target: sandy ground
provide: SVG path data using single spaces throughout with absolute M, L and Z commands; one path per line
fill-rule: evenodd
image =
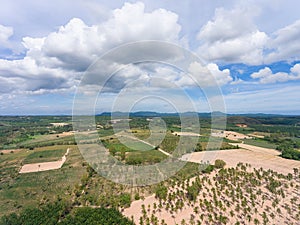
M 4 150 L 0 150 L 0 152 L 1 152 L 5 154 L 13 152 L 15 152 L 13 153 L 21 151 L 23 149 L 6 149 Z
M 248 134 L 249 136 L 257 138 L 264 138 L 266 136 L 254 134 Z
M 70 132 L 65 132 L 57 134 L 55 135 L 59 135 L 61 137 L 69 136 L 74 135 L 74 132 L 72 131 L 68 131 Z
M 20 173 L 27 173 L 45 171 L 50 170 L 59 169 L 62 167 L 66 160 L 66 158 L 69 153 L 69 150 L 71 149 L 68 148 L 66 153 L 65 154 L 62 158 L 61 160 L 49 162 L 37 163 L 27 164 L 23 165 L 19 172 Z
M 262 148 L 254 146 L 242 144 L 238 144 L 247 149 L 222 150 L 218 151 L 211 151 L 191 153 L 183 156 L 183 160 L 186 160 L 198 163 L 205 159 L 210 158 L 212 163 L 216 159 L 221 159 L 226 161 L 226 167 L 235 167 L 239 162 L 250 163 L 253 168 L 262 168 L 266 170 L 270 169 L 283 174 L 293 173 L 293 168 L 300 168 L 300 161 L 284 159 L 278 156 L 278 151 L 271 149 Z M 145 205 L 147 211 L 149 205 L 152 207 L 148 213 L 152 212 L 154 203 L 160 204 L 153 194 L 143 200 L 134 201 L 129 208 L 124 209 L 123 214 L 129 218 L 134 217 L 134 221 L 139 225 L 139 219 L 142 215 L 142 205 Z M 167 212 L 164 208 L 156 212 L 156 216 L 161 219 L 163 218 L 167 224 L 181 224 L 182 219 L 188 222 L 192 213 L 193 215 L 193 207 L 186 204 L 184 208 L 173 215 L 168 211 Z M 274 224 L 285 224 L 285 220 L 288 215 L 283 216 Z M 210 194 L 206 196 L 207 201 L 212 201 Z M 271 208 L 271 200 L 264 203 Z M 291 190 L 292 195 L 300 196 Z M 232 218 L 227 224 L 233 224 Z M 259 207 L 259 214 L 263 213 Z M 287 203 L 289 203 L 290 199 L 286 199 Z M 208 176 L 212 176 L 215 172 L 214 172 Z M 266 187 L 262 187 L 263 191 Z M 252 220 L 250 224 L 254 224 Z M 199 198 L 203 198 L 200 195 Z
M 49 123 L 55 127 L 64 126 L 69 125 L 69 123 L 65 123 L 64 122 L 60 123 Z
M 174 132 L 171 134 L 181 136 L 198 136 L 198 137 L 202 135 L 196 133 L 190 132 Z
M 250 164 L 254 167 L 258 169 L 261 167 L 264 169 L 270 169 L 280 173 L 287 174 L 293 172 L 293 168 L 300 168 L 300 161 L 293 160 L 281 158 L 278 151 L 271 149 L 264 148 L 243 144 L 238 144 L 242 149 L 227 150 L 213 151 L 197 152 L 185 155 L 181 158 L 184 160 L 199 163 L 202 161 L 206 161 L 208 160 L 212 163 L 217 159 L 221 159 L 225 161 L 228 167 L 235 167 L 237 163 L 241 162 Z
M 129 218 L 133 215 L 135 223 L 139 225 L 139 219 L 142 215 L 142 205 L 144 204 L 147 210 L 149 204 L 150 205 L 153 206 L 153 203 L 159 204 L 159 201 L 156 199 L 154 194 L 148 197 L 147 197 L 143 200 L 139 200 L 132 202 L 131 206 L 128 208 L 124 209 L 123 214 L 124 215 Z M 157 216 L 164 219 L 167 224 L 180 224 L 181 220 L 184 219 L 187 221 L 189 220 L 192 211 L 191 207 L 186 207 L 180 211 L 177 212 L 175 217 L 169 212 L 162 208 L 160 212 L 157 212 Z M 153 209 L 153 207 L 150 208 Z
M 184 160 L 198 163 L 209 161 L 214 164 L 215 159 L 223 159 L 226 163 L 226 167 L 235 167 L 239 162 L 251 164 L 252 168 L 262 168 L 266 170 L 270 169 L 283 174 L 293 173 L 293 168 L 300 168 L 300 161 L 285 159 L 280 157 L 279 152 L 273 149 L 264 148 L 241 143 L 230 143 L 235 146 L 238 145 L 240 149 L 213 151 L 197 152 L 184 155 L 181 160 Z M 129 218 L 134 217 L 134 221 L 139 225 L 139 219 L 142 215 L 142 205 L 144 205 L 149 214 L 153 209 L 153 203 L 160 204 L 153 194 L 152 195 L 142 200 L 134 201 L 129 208 L 124 209 L 123 214 Z M 181 224 L 182 219 L 188 222 L 192 213 L 193 215 L 193 208 L 189 205 L 185 205 L 185 207 L 173 215 L 164 209 L 164 208 L 156 212 L 156 216 L 165 220 L 166 224 Z M 226 131 L 217 135 L 223 137 L 233 140 L 238 140 L 252 137 L 235 132 Z M 285 224 L 285 215 L 275 224 Z M 266 201 L 265 204 L 272 208 L 271 201 Z M 211 199 L 211 195 L 206 197 L 210 201 Z M 149 204 L 152 208 L 148 209 Z M 232 221 L 230 218 L 229 225 Z M 259 213 L 263 212 L 259 209 Z M 254 224 L 253 222 L 248 224 Z
M 142 200 L 138 200 L 133 202 L 129 208 L 124 209 L 123 214 L 124 215 L 129 218 L 133 217 L 136 224 L 140 224 L 139 221 L 140 217 L 143 215 L 142 210 L 142 205 L 144 205 L 148 215 L 151 214 L 155 214 L 160 220 L 164 219 L 165 223 L 169 225 L 181 224 L 181 222 L 183 219 L 187 222 L 184 224 L 188 225 L 192 214 L 197 217 L 201 214 L 201 209 L 198 214 L 194 212 L 194 207 L 197 203 L 193 205 L 185 202 L 184 207 L 173 214 L 166 210 L 165 207 L 159 210 L 154 208 L 154 203 L 159 206 L 159 200 L 155 198 L 154 194 Z M 213 202 L 212 193 L 210 187 L 215 187 L 215 182 L 213 178 L 216 173 L 215 171 L 210 174 L 205 176 L 210 178 L 211 184 L 204 184 L 205 188 L 201 191 L 198 197 L 198 201 L 205 198 L 209 202 Z M 252 216 L 257 217 L 264 212 L 265 207 L 273 208 L 272 204 L 273 200 L 272 196 L 268 196 L 264 201 L 259 197 L 256 201 L 258 213 Z M 291 198 L 299 195 L 295 191 L 295 189 L 290 186 L 286 188 L 286 193 L 291 193 L 287 198 L 281 199 L 279 204 L 286 205 L 290 204 Z M 282 207 L 281 209 L 283 214 L 268 224 L 288 224 L 289 219 L 290 215 L 285 214 Z M 228 211 L 223 213 L 228 216 L 230 220 L 225 224 L 233 224 L 239 213 L 235 213 L 235 217 L 230 217 L 228 212 L 231 210 L 235 212 L 235 207 L 233 203 L 233 205 L 229 206 L 227 210 Z M 221 198 L 224 203 L 226 199 L 229 203 L 232 200 L 223 193 Z M 264 186 L 260 187 L 263 193 L 270 193 Z M 179 186 L 175 186 L 174 188 L 170 187 L 169 192 L 170 193 L 174 192 Z M 254 225 L 255 224 L 252 217 L 252 219 L 252 221 L 244 224 Z M 191 184 L 196 178 L 192 178 L 189 183 Z M 209 224 L 207 223 L 200 223 L 203 224 Z M 295 224 L 294 222 L 289 224 Z

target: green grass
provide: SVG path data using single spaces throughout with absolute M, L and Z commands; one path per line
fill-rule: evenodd
M 98 131 L 99 137 L 105 137 L 109 136 L 114 135 L 114 131 L 111 127 L 110 129 L 99 129 Z
M 24 161 L 24 164 L 35 163 L 43 162 L 54 161 L 61 159 L 62 156 L 66 153 L 66 149 L 58 149 L 54 150 L 49 150 L 39 151 L 35 151 L 26 157 Z
M 125 160 L 126 164 L 136 165 L 141 164 L 145 165 L 146 164 L 154 164 L 162 161 L 167 158 L 167 156 L 157 150 L 150 150 L 148 151 L 141 151 L 129 152 L 127 155 Z
M 277 145 L 272 143 L 270 143 L 261 139 L 245 139 L 244 142 L 245 144 L 254 145 L 254 146 L 267 148 L 276 149 Z
M 150 134 L 151 134 L 150 131 L 151 130 L 145 129 L 133 129 L 130 131 L 134 134 L 133 135 L 140 139 L 145 139 L 149 138 Z
M 153 149 L 152 148 L 151 146 L 144 143 L 140 141 L 134 140 L 129 140 L 126 142 L 127 146 L 128 146 L 132 149 L 141 151 L 145 151 L 149 150 L 149 148 Z
M 127 152 L 138 151 L 146 151 L 151 149 L 153 148 L 149 145 L 142 142 L 138 140 L 134 140 L 129 138 L 127 138 L 125 143 L 124 144 L 119 141 L 119 139 L 115 138 L 111 138 L 109 139 L 103 140 L 103 143 L 106 148 L 111 149 L 113 148 L 116 152 L 120 152 L 123 151 Z
M 49 146 L 58 145 L 73 144 L 74 142 L 74 137 L 73 135 L 62 137 L 58 137 L 56 136 L 60 134 L 55 135 L 51 134 L 52 135 L 43 135 L 40 137 L 36 139 L 24 142 L 19 143 L 18 146 L 24 146 L 25 148 L 34 147 L 34 148 L 36 147 Z M 49 136 L 49 140 L 48 138 Z
M 178 145 L 180 137 L 178 136 L 173 135 L 171 132 L 167 132 L 165 137 L 161 144 L 160 143 L 160 148 L 161 148 L 165 151 L 171 153 L 175 150 Z

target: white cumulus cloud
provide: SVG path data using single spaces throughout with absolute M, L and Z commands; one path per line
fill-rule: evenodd
M 267 46 L 271 51 L 266 57 L 266 62 L 268 63 L 276 61 L 285 60 L 295 60 L 295 61 L 300 59 L 300 20 L 298 20 L 293 23 L 281 29 L 280 29 L 273 34 L 273 38 L 270 41 Z
M 197 62 L 194 62 L 189 65 L 188 71 L 200 86 L 207 87 L 223 86 L 231 82 L 232 80 L 229 69 L 220 70 L 217 64 L 211 63 L 205 66 Z M 183 77 L 179 80 L 179 84 L 188 86 L 192 84 L 195 85 L 195 81 L 192 80 L 185 77 Z
M 13 34 L 13 28 L 11 27 L 5 26 L 0 24 L 0 48 L 7 47 L 11 46 L 10 45 L 9 43 L 9 39 Z
M 290 73 L 281 72 L 273 73 L 271 69 L 268 67 L 264 67 L 266 68 L 262 69 L 255 73 L 252 73 L 251 76 L 254 79 L 258 79 L 260 83 L 266 84 L 269 83 L 284 82 L 292 80 L 300 80 L 300 64 L 296 64 L 290 69 Z
M 221 8 L 215 10 L 215 15 L 213 19 L 207 22 L 207 24 L 202 27 L 197 36 L 198 39 L 201 43 L 197 53 L 207 60 L 229 62 L 241 62 L 249 64 L 258 64 L 262 62 L 263 58 L 263 52 L 264 46 L 268 39 L 267 34 L 258 30 L 253 21 L 255 9 L 250 9 L 236 8 L 228 10 Z
M 98 24 L 88 25 L 82 20 L 78 18 L 71 19 L 66 25 L 62 26 L 56 31 L 44 37 L 23 37 L 23 44 L 26 49 L 26 55 L 23 59 L 15 60 L 0 59 L 0 77 L 5 77 L 6 82 L 13 84 L 17 77 L 23 81 L 14 84 L 14 91 L 32 91 L 38 93 L 44 92 L 48 90 L 60 89 L 64 90 L 68 88 L 72 88 L 77 85 L 83 73 L 93 61 L 108 51 L 117 46 L 125 43 L 143 40 L 156 40 L 169 41 L 175 43 L 179 42 L 179 34 L 181 27 L 178 23 L 178 15 L 170 11 L 163 9 L 156 9 L 150 12 L 145 12 L 145 4 L 139 2 L 132 4 L 126 3 L 120 8 L 112 11 L 110 18 Z M 6 41 L 12 34 L 12 29 L 0 25 L 0 43 Z M 127 78 L 125 75 L 119 82 L 121 86 Z M 133 52 L 130 54 L 143 54 L 138 52 Z

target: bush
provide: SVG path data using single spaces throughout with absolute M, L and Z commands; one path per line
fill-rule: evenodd
M 134 197 L 135 200 L 139 200 L 140 198 L 140 197 L 139 193 L 136 193 Z
M 207 165 L 209 166 L 205 166 L 205 168 L 201 170 L 201 172 L 206 173 L 211 173 L 214 169 L 214 165 Z
M 125 207 L 125 208 L 130 206 L 131 202 L 131 198 L 130 194 L 126 193 L 122 194 L 119 196 L 119 202 L 121 207 Z
M 203 151 L 203 149 L 201 143 L 197 143 L 196 147 L 194 151 L 195 152 L 199 152 Z
M 224 168 L 226 164 L 225 161 L 218 159 L 214 161 L 216 162 L 214 164 L 215 168 L 219 169 Z

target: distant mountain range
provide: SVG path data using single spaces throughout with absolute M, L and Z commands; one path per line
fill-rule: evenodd
M 97 116 L 112 116 L 112 115 L 116 117 L 127 117 L 129 113 L 130 118 L 131 117 L 160 117 L 177 116 L 181 115 L 182 116 L 191 116 L 195 115 L 195 112 L 174 113 L 163 113 L 157 112 L 147 111 L 129 112 L 131 113 L 126 112 L 122 112 L 116 111 L 118 112 L 104 112 L 100 114 L 97 114 Z M 216 111 L 217 112 L 208 113 L 210 112 L 196 113 L 199 117 L 208 118 L 210 118 L 212 115 L 216 117 L 225 117 L 223 116 L 232 117 L 237 117 L 236 119 L 238 119 L 238 117 L 246 117 L 254 118 L 261 117 L 259 118 L 268 117 L 295 117 L 291 115 L 270 114 L 259 113 L 241 114 L 227 114 L 222 112 Z
M 154 117 L 179 117 L 177 116 L 185 117 L 189 117 L 197 115 L 200 118 L 206 119 L 204 118 L 210 119 L 213 115 L 217 120 L 214 122 L 223 121 L 225 116 L 226 118 L 227 124 L 242 124 L 251 125 L 268 124 L 273 125 L 271 124 L 284 125 L 291 125 L 295 126 L 300 123 L 300 116 L 287 115 L 271 114 L 258 113 L 248 114 L 226 114 L 222 112 L 202 113 L 189 112 L 179 113 L 164 113 L 148 111 L 141 111 L 137 112 L 129 112 L 131 113 L 121 112 L 105 112 L 97 115 L 100 116 L 107 116 L 117 118 L 128 118 L 129 113 L 129 117 L 145 117 L 149 118 Z
M 175 113 L 164 113 L 148 111 L 141 111 L 137 112 L 130 112 L 129 115 L 131 117 L 167 117 L 174 116 L 176 117 L 180 115 L 183 116 L 193 116 L 197 115 L 201 117 L 207 117 L 207 118 L 211 117 L 211 114 L 212 113 L 197 113 L 193 112 Z M 112 116 L 112 115 L 116 117 L 126 117 L 128 116 L 128 112 L 105 112 L 97 115 L 102 116 Z M 227 115 L 221 112 L 213 112 L 212 114 L 213 114 L 216 116 L 225 116 Z

